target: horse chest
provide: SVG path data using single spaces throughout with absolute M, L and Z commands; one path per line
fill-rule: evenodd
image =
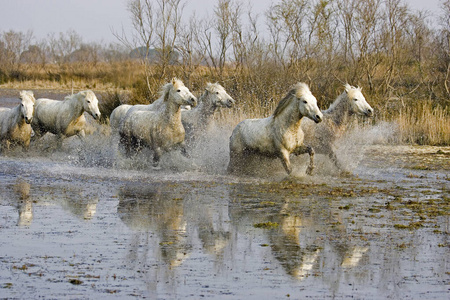
M 61 129 L 61 130 L 66 136 L 70 136 L 78 134 L 78 132 L 79 132 L 84 128 L 86 120 L 83 114 L 81 116 L 73 120 L 66 125 L 63 125 Z
M 31 125 L 23 123 L 24 124 L 16 124 L 12 127 L 10 131 L 9 138 L 13 141 L 20 142 L 24 142 L 30 139 L 31 135 Z
M 155 128 L 152 133 L 152 140 L 164 148 L 168 148 L 175 144 L 181 143 L 184 140 L 185 134 L 184 128 L 181 126 L 177 126 L 173 124 L 164 124 Z
M 282 133 L 280 137 L 280 142 L 284 148 L 292 152 L 294 149 L 303 144 L 304 136 L 302 131 L 297 127 L 288 130 Z

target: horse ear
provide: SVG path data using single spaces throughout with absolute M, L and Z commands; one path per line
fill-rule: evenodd
M 346 94 L 347 93 L 350 91 L 351 87 L 347 82 L 344 86 Z
M 81 91 L 80 93 L 81 95 L 86 97 L 87 95 L 87 91 Z

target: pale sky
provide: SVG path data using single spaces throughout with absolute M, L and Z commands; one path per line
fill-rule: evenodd
M 130 14 L 127 9 L 128 0 L 0 0 L 0 32 L 12 30 L 25 32 L 31 29 L 37 39 L 46 38 L 49 33 L 65 32 L 70 29 L 74 30 L 82 37 L 84 42 L 100 42 L 109 43 L 118 41 L 113 35 L 112 30 L 119 31 L 123 28 L 127 31 L 131 31 Z M 201 17 L 211 13 L 217 1 L 213 0 L 187 0 L 183 15 L 188 18 L 194 11 Z M 437 14 L 439 10 L 439 0 L 406 0 L 412 9 L 425 9 Z M 250 1 L 255 11 L 262 14 L 271 4 L 279 1 L 276 0 L 258 0 Z M 259 23 L 264 26 L 263 22 Z

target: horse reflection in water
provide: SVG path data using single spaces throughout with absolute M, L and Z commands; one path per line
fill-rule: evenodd
M 327 201 L 308 199 L 301 200 L 297 198 L 268 195 L 268 201 L 260 198 L 243 200 L 242 196 L 243 190 L 238 190 L 235 197 L 231 191 L 231 198 L 240 199 L 230 204 L 230 216 L 232 224 L 238 224 L 240 230 L 247 230 L 257 224 L 263 224 L 270 221 L 279 225 L 265 229 L 255 229 L 266 235 L 272 254 L 279 262 L 287 274 L 298 280 L 304 280 L 310 276 L 314 276 L 331 269 L 335 270 L 348 269 L 358 266 L 368 250 L 368 247 L 359 245 L 360 241 L 354 241 L 348 235 L 345 227 L 342 223 L 342 210 L 331 208 Z M 342 274 L 336 271 L 337 278 Z M 330 227 L 329 223 L 338 224 Z M 336 280 L 333 277 L 330 281 Z
M 170 186 L 154 184 L 143 188 L 138 186 L 131 185 L 123 187 L 119 193 L 119 202 L 117 210 L 120 218 L 127 226 L 136 231 L 135 242 L 130 252 L 130 262 L 134 262 L 138 264 L 145 264 L 149 249 L 160 248 L 159 254 L 164 262 L 171 267 L 175 267 L 181 264 L 188 255 L 191 247 L 186 238 L 186 222 L 183 215 L 183 190 L 177 190 Z M 139 259 L 138 254 L 142 249 L 145 251 Z M 151 238 L 151 234 L 156 234 L 158 239 Z M 149 244 L 153 242 L 157 242 L 159 246 Z M 144 235 L 143 241 L 138 237 Z
M 135 232 L 128 260 L 138 268 L 149 263 L 152 258 L 164 263 L 169 269 L 179 266 L 189 257 L 194 245 L 200 241 L 202 250 L 209 254 L 220 256 L 230 240 L 229 223 L 223 220 L 227 217 L 220 212 L 216 213 L 209 209 L 211 204 L 215 200 L 208 198 L 208 205 L 200 201 L 195 189 L 190 186 L 179 184 L 157 183 L 143 187 L 132 184 L 122 187 L 119 194 L 118 214 L 122 221 Z M 224 213 L 228 214 L 226 208 Z
M 44 190 L 44 195 L 36 195 L 34 198 L 39 204 L 56 205 L 69 212 L 73 215 L 84 220 L 91 220 L 95 215 L 97 210 L 97 206 L 99 198 L 95 195 L 85 195 L 83 191 L 70 185 L 56 185 L 48 188 L 51 190 Z
M 17 225 L 21 227 L 30 226 L 32 222 L 33 218 L 32 199 L 31 201 L 30 193 L 31 185 L 26 181 L 22 179 L 18 179 L 14 186 L 14 190 L 17 196 L 17 206 L 19 214 Z

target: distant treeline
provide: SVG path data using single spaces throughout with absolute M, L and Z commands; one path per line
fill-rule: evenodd
M 450 0 L 441 1 L 439 16 L 425 11 L 413 11 L 406 0 L 276 0 L 263 15 L 255 15 L 245 1 L 217 0 L 212 14 L 204 18 L 183 15 L 184 2 L 180 0 L 130 0 L 128 7 L 134 30 L 130 37 L 116 31 L 117 44 L 83 43 L 82 38 L 74 31 L 50 35 L 38 42 L 31 32 L 0 32 L 0 83 L 35 81 L 49 81 L 99 89 L 103 86 L 111 86 L 132 92 L 131 102 L 147 102 L 155 99 L 160 86 L 172 76 L 180 77 L 193 91 L 202 89 L 208 81 L 219 81 L 238 102 L 243 112 L 253 116 L 267 115 L 290 86 L 297 81 L 307 82 L 317 97 L 321 108 L 326 108 L 343 89 L 343 83 L 362 86 L 365 96 L 378 112 L 378 119 L 391 120 L 408 111 L 413 121 L 416 113 L 423 112 L 425 102 L 430 112 L 438 110 L 439 117 L 445 124 L 449 117 L 450 79 Z M 413 142 L 450 144 L 449 133 L 444 132 L 439 142 L 431 142 L 420 132 L 421 138 L 404 139 Z

